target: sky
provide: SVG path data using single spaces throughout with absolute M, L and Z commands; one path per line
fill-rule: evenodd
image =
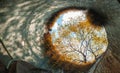
M 50 31 L 51 34 L 55 34 L 53 36 L 55 37 L 51 40 L 54 41 L 59 38 L 60 38 L 60 35 L 58 31 L 60 31 L 62 34 L 61 30 L 58 30 L 59 27 L 60 29 L 62 24 L 62 26 L 66 25 L 70 25 L 68 24 L 71 23 L 74 21 L 76 22 L 72 24 L 77 24 L 78 22 L 82 22 L 87 19 L 86 16 L 86 15 L 85 11 L 71 11 L 64 13 L 60 15 L 54 24 L 53 28 L 52 26 L 52 31 Z M 85 50 L 85 47 L 87 47 L 87 45 L 86 41 L 89 41 L 87 39 L 87 37 L 84 41 L 82 45 L 82 41 L 80 41 L 76 40 L 77 36 L 78 36 L 76 32 L 70 32 L 69 36 L 70 38 L 65 38 L 67 39 L 63 42 L 65 42 L 69 39 L 72 37 L 72 39 L 75 39 L 70 41 L 72 42 L 70 43 L 74 43 L 76 44 L 72 47 L 78 47 L 75 49 L 79 49 L 80 44 L 81 45 L 83 46 L 81 47 L 80 48 L 81 50 Z M 101 38 L 102 37 L 106 38 L 106 37 L 102 35 L 106 35 L 105 29 L 101 27 L 102 29 L 98 31 L 97 30 L 93 30 L 96 32 L 94 32 L 96 36 Z M 84 52 L 85 54 L 87 52 L 86 58 L 87 56 L 87 61 L 91 61 L 95 59 L 95 57 L 91 52 L 87 50 L 88 51 Z M 95 41 L 93 40 L 92 39 L 92 43 L 95 45 L 91 47 L 93 48 L 92 49 L 97 47 L 101 48 L 101 46 L 98 45 L 100 44 L 98 44 L 93 43 Z M 102 48 L 103 52 L 106 50 L 107 45 L 104 45 L 103 43 Z M 89 35 L 89 34 L 86 36 L 90 36 L 93 34 Z M 84 59 L 82 57 L 79 59 Z M 61 29 L 63 30 L 66 28 L 62 29 L 64 28 Z M 93 27 L 92 29 L 94 29 Z M 86 31 L 85 33 L 87 33 Z M 76 53 L 75 55 L 77 55 Z M 77 41 L 79 42 L 76 42 Z

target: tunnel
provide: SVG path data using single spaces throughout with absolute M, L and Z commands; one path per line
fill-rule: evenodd
M 0 0 L 0 73 L 120 73 L 120 31 L 120 4 L 119 0 Z M 69 10 L 73 9 L 76 9 L 80 10 L 91 9 L 96 12 L 98 13 L 98 14 L 93 13 L 95 19 L 96 17 L 95 23 L 97 23 L 96 21 L 98 20 L 103 21 L 99 19 L 99 14 L 101 15 L 102 15 L 105 22 L 100 22 L 105 24 L 101 25 L 97 25 L 99 26 L 103 26 L 106 31 L 106 32 L 108 43 L 106 50 L 93 64 L 89 66 L 89 68 L 83 71 L 76 68 L 77 69 L 70 69 L 64 70 L 64 65 L 60 65 L 61 62 L 57 62 L 60 67 L 54 66 L 56 67 L 53 67 L 54 63 L 52 63 L 56 60 L 50 60 L 50 56 L 46 56 L 46 52 L 49 48 L 51 46 L 47 46 L 45 40 L 44 42 L 45 36 L 44 36 L 47 31 L 51 31 L 51 29 L 46 27 L 48 24 L 52 24 L 55 20 L 53 19 L 57 18 L 57 15 L 59 15 L 65 10 Z M 74 68 L 73 64 L 69 63 L 72 65 L 66 65 L 71 67 L 69 68 Z M 68 64 L 68 62 L 66 62 L 62 64 Z

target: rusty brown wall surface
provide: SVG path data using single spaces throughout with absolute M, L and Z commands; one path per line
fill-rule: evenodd
M 120 64 L 119 66 L 120 62 L 112 55 L 112 52 L 108 51 L 101 62 L 99 64 L 96 68 L 95 72 L 93 73 L 120 73 L 120 69 L 119 71 L 120 67 Z
M 0 36 L 4 42 L 7 48 L 11 55 L 14 59 L 21 59 L 30 63 L 35 66 L 39 68 L 48 69 L 52 70 L 51 69 L 48 65 L 48 60 L 43 54 L 45 48 L 43 46 L 43 40 L 42 42 L 44 31 L 45 33 L 45 25 L 48 20 L 52 14 L 62 8 L 67 7 L 73 6 L 82 7 L 91 8 L 106 15 L 108 17 L 107 24 L 105 27 L 107 34 L 109 43 L 108 47 L 109 51 L 101 61 L 96 68 L 96 69 L 95 73 L 119 73 L 120 65 L 120 3 L 116 0 L 0 0 Z M 0 46 L 0 53 L 4 54 L 4 51 L 2 51 L 2 46 Z

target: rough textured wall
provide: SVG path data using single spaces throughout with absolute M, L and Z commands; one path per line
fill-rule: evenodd
M 34 65 L 39 68 L 41 68 L 50 69 L 50 68 L 47 63 L 48 62 L 47 58 L 44 58 L 43 51 L 44 53 L 43 42 L 42 44 L 43 35 L 45 31 L 45 25 L 48 20 L 52 14 L 62 8 L 72 6 L 82 7 L 91 8 L 100 12 L 104 14 L 108 17 L 107 25 L 105 26 L 108 36 L 109 44 L 108 49 L 109 51 L 101 61 L 98 65 L 95 70 L 96 70 L 95 73 L 118 73 L 119 69 L 120 69 L 119 64 L 120 66 L 120 32 L 119 34 L 120 28 L 120 5 L 118 1 L 116 0 L 18 0 L 20 1 L 14 0 L 10 0 L 12 1 L 6 0 L 2 0 L 4 1 L 0 1 L 0 35 L 2 38 L 8 50 L 14 59 L 21 59 L 26 61 Z

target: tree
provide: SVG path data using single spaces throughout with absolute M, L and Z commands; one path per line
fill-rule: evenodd
M 71 59 L 74 61 L 79 61 L 81 63 L 85 63 L 90 62 L 90 59 L 89 61 L 88 57 L 92 57 L 91 61 L 92 61 L 97 59 L 97 58 L 100 54 L 101 53 L 97 53 L 101 50 L 101 48 L 99 44 L 103 44 L 103 42 L 107 42 L 106 41 L 104 37 L 102 38 L 103 37 L 98 37 L 95 33 L 96 29 L 99 33 L 99 30 L 97 30 L 97 27 L 95 27 L 88 22 L 90 21 L 85 20 L 87 21 L 79 22 L 78 24 L 74 24 L 77 23 L 71 19 L 71 22 L 73 23 L 68 22 L 70 23 L 68 23 L 63 27 L 62 28 L 59 32 L 59 38 L 56 38 L 56 41 L 53 43 L 58 45 L 56 45 L 57 50 L 58 50 L 62 53 L 66 55 L 66 57 L 72 56 L 70 55 L 74 52 L 81 54 L 79 55 L 82 55 L 82 58 L 78 59 L 76 57 L 76 60 L 73 56 Z M 77 37 L 70 36 L 71 34 L 71 33 L 75 33 L 73 34 Z M 92 47 L 95 45 L 97 47 Z M 60 26 L 59 28 L 61 28 Z M 72 55 L 74 56 L 74 54 Z

